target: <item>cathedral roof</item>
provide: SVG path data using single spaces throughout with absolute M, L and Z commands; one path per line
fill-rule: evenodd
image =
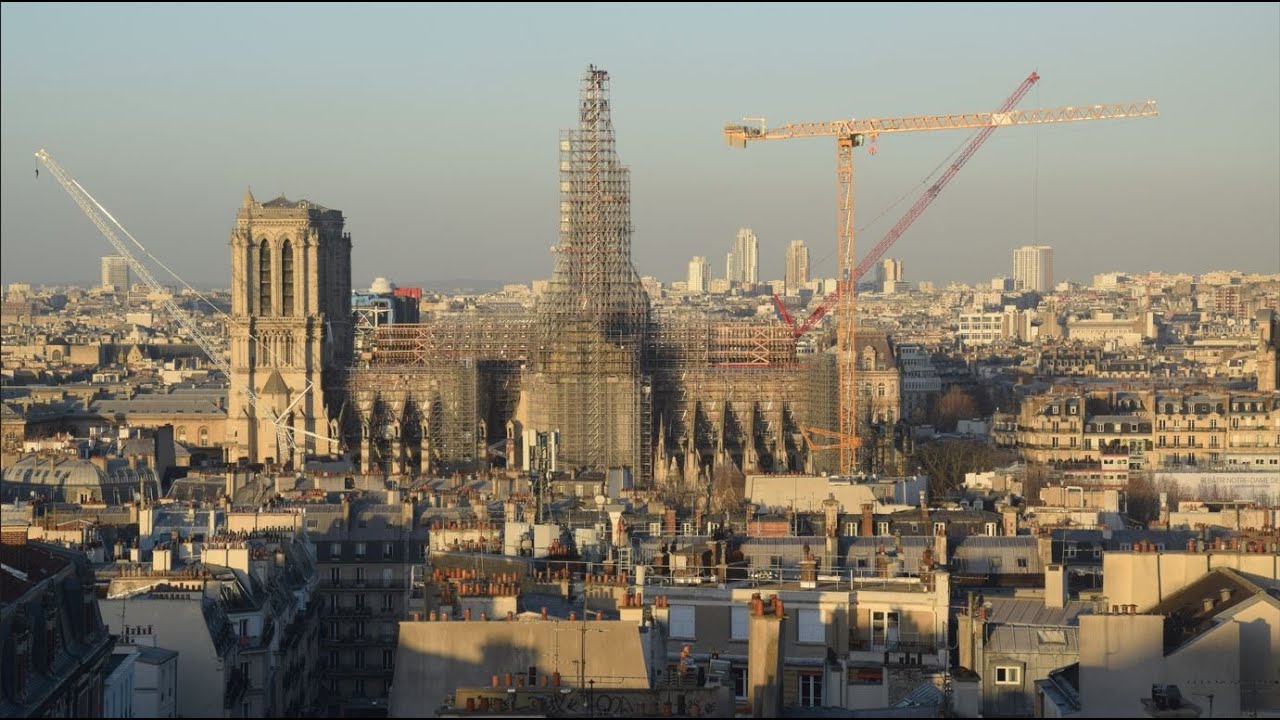
M 289 209 L 311 209 L 321 211 L 326 211 L 329 209 L 304 199 L 296 201 L 289 201 L 283 194 L 274 199 L 261 203 L 261 207 L 266 208 Z

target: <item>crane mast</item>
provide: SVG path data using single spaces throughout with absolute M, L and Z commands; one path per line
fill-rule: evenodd
M 231 379 L 231 367 L 218 348 L 200 329 L 188 312 L 181 308 L 144 263 L 139 260 L 126 243 L 117 235 L 112 226 L 118 227 L 144 254 L 147 250 L 86 190 L 73 178 L 42 148 L 35 155 L 119 254 L 125 258 L 130 267 L 161 300 L 162 305 L 190 336 L 217 370 Z M 291 427 L 286 420 L 288 414 L 307 391 L 300 393 L 283 412 L 277 413 L 261 401 L 252 388 L 246 386 L 243 390 L 251 407 L 258 411 L 265 411 L 276 428 L 277 440 L 281 448 L 287 448 L 292 458 L 298 447 L 293 433 L 300 433 L 327 441 L 323 436 L 298 428 Z
M 837 449 L 839 473 L 851 474 L 856 466 L 858 446 L 856 400 L 856 319 L 854 286 L 858 278 L 909 227 L 997 127 L 1012 125 L 1031 125 L 1096 120 L 1158 116 L 1155 101 L 1018 110 L 1011 109 L 1040 77 L 1033 72 L 996 112 L 947 115 L 840 120 L 831 122 L 791 123 L 769 128 L 763 118 L 752 118 L 755 124 L 729 123 L 723 128 L 727 144 L 744 148 L 749 141 L 776 140 L 816 137 L 836 137 L 837 143 L 838 223 L 837 255 L 839 264 L 837 287 L 812 314 L 796 335 L 804 333 L 833 306 L 837 307 L 838 420 L 836 429 L 801 428 L 811 450 Z M 941 178 L 927 191 L 859 266 L 856 262 L 854 237 L 853 150 L 882 133 L 931 131 L 952 129 L 981 129 L 979 133 Z

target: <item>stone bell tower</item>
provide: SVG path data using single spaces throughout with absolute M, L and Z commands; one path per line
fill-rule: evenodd
M 330 421 L 341 406 L 342 379 L 352 355 L 350 234 L 344 233 L 343 213 L 304 200 L 290 201 L 283 197 L 260 203 L 247 191 L 231 234 L 232 310 L 229 326 L 231 363 L 227 437 L 232 463 L 244 456 L 250 462 L 292 462 L 297 468 L 308 454 L 326 454 L 338 451 L 336 423 Z M 292 454 L 279 429 L 290 432 L 298 449 Z M 258 395 L 256 405 L 250 400 L 249 391 Z

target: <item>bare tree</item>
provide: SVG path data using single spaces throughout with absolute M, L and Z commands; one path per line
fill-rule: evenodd
M 958 420 L 975 417 L 978 413 L 977 404 L 972 396 L 966 391 L 957 386 L 953 386 L 940 399 L 932 414 L 933 424 L 939 429 L 946 432 L 954 431 L 957 425 Z
M 1008 455 L 984 442 L 965 440 L 941 440 L 918 446 L 915 456 L 916 463 L 930 479 L 930 489 L 932 497 L 942 497 L 961 487 L 968 472 L 980 472 L 993 469 L 1009 462 Z

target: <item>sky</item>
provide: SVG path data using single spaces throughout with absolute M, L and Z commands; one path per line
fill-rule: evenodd
M 1054 246 L 1056 277 L 1085 281 L 1105 270 L 1191 272 L 1224 269 L 1280 273 L 1280 5 L 652 5 L 79 5 L 4 3 L 0 22 L 0 282 L 95 283 L 109 245 L 45 171 L 36 179 L 34 152 L 43 146 L 156 256 L 190 284 L 229 285 L 229 234 L 246 187 L 261 201 L 283 194 L 344 211 L 353 242 L 353 280 L 360 288 L 382 275 L 401 285 L 479 286 L 549 277 L 558 227 L 558 132 L 574 126 L 580 77 L 589 63 L 610 71 L 619 156 L 632 170 L 633 261 L 641 275 L 683 280 L 691 255 L 707 255 L 718 278 L 738 227 L 752 227 L 760 238 L 761 278 L 781 278 L 785 246 L 794 238 L 807 241 L 816 276 L 835 276 L 836 216 L 835 141 L 824 138 L 725 146 L 722 125 L 752 115 L 773 123 L 989 111 L 1035 69 L 1041 77 L 1020 108 L 1158 100 L 1160 117 L 1000 129 L 889 254 L 903 260 L 907 281 L 972 282 L 1012 273 L 1012 249 L 1025 243 Z M 875 155 L 858 150 L 855 167 L 857 246 L 870 249 L 908 207 L 931 172 L 969 137 L 961 130 L 881 136 Z

